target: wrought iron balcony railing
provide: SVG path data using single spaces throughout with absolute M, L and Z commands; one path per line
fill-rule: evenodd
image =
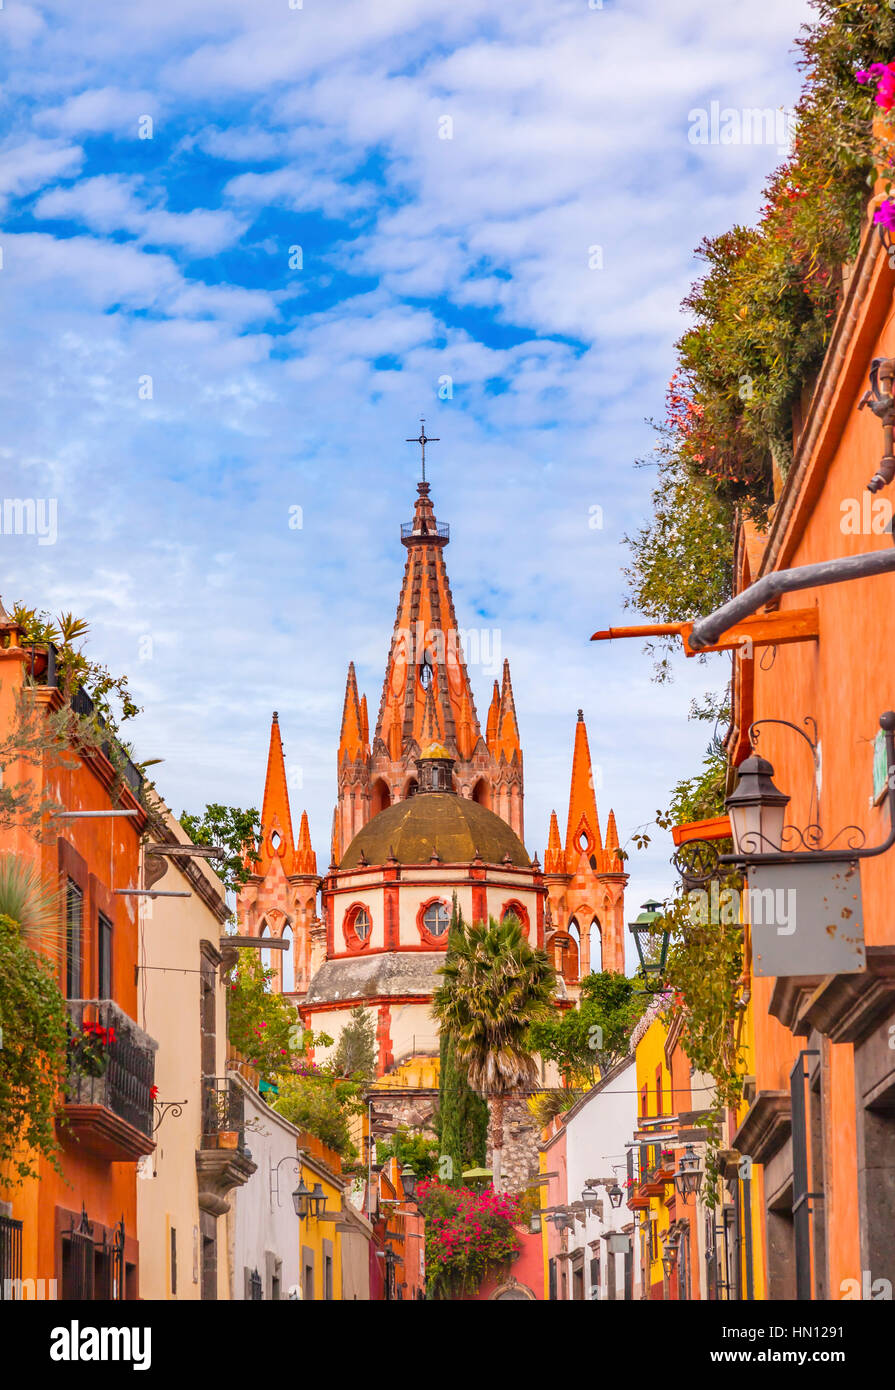
M 202 1115 L 203 1145 L 207 1147 L 217 1146 L 221 1135 L 237 1134 L 236 1148 L 244 1149 L 245 1121 L 244 1094 L 236 1081 L 227 1077 L 204 1077 L 203 1083 Z
M 438 523 L 428 526 L 425 530 L 417 529 L 415 522 L 401 524 L 401 541 L 417 538 L 431 538 L 443 540 L 450 540 L 450 527 L 448 523 Z
M 158 1045 L 112 1000 L 76 1000 L 67 1000 L 71 1029 L 69 1076 L 66 1088 L 66 1104 L 72 1106 L 102 1106 L 147 1137 L 151 1137 L 154 1123 L 153 1100 L 155 1053 Z

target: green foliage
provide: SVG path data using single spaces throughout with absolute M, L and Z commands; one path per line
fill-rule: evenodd
M 737 905 L 744 881 L 734 873 L 719 885 L 719 901 L 730 906 L 716 914 L 721 920 L 710 920 L 712 914 L 695 912 L 693 903 L 683 892 L 669 904 L 654 926 L 656 932 L 669 928 L 669 947 L 663 983 L 670 996 L 664 1019 L 669 1026 L 679 1017 L 682 1024 L 681 1042 L 693 1067 L 714 1079 L 714 1096 L 707 1099 L 706 1114 L 699 1122 L 707 1128 L 707 1173 L 715 1158 L 721 1134 L 721 1122 L 728 1108 L 736 1108 L 742 1100 L 745 1068 L 741 1039 L 743 1012 L 743 930 Z M 707 1182 L 705 1196 L 710 1205 L 714 1202 L 713 1187 Z
M 341 1034 L 331 1061 L 331 1069 L 335 1075 L 372 1081 L 376 1071 L 376 1037 L 373 1016 L 370 1010 L 362 1004 L 351 1010 L 350 1018 Z
M 339 1080 L 323 1072 L 314 1075 L 288 1075 L 278 1081 L 278 1094 L 272 1108 L 296 1127 L 313 1135 L 348 1160 L 356 1160 L 359 1154 L 351 1139 L 349 1117 L 363 1112 L 362 1083 Z
M 631 1033 L 644 1008 L 645 995 L 635 993 L 635 981 L 615 972 L 594 972 L 583 978 L 578 1007 L 532 1025 L 530 1036 L 531 1044 L 541 1056 L 556 1063 L 566 1083 L 593 1086 L 605 1072 L 627 1055 Z
M 537 1081 L 537 1065 L 528 1035 L 531 1024 L 550 1013 L 555 977 L 545 953 L 530 946 L 515 918 L 467 926 L 460 915 L 450 935 L 445 963 L 440 969 L 444 982 L 435 992 L 432 1008 L 441 1028 L 452 1033 L 457 1061 L 466 1068 L 469 1085 L 485 1096 L 504 1096 Z
M 0 1112 L 0 1164 L 12 1186 L 38 1174 L 37 1156 L 45 1157 L 59 1170 L 55 1125 L 60 1089 L 67 1074 L 68 1013 L 51 965 L 28 947 L 18 924 L 8 916 L 0 915 Z
M 471 1168 L 486 1166 L 488 1118 L 487 1104 L 469 1085 L 466 1067 L 458 1061 L 456 1047 L 451 1032 L 443 1028 L 440 1039 L 439 1099 L 434 1122 L 439 1137 L 441 1158 L 448 1161 L 439 1170 L 439 1177 L 449 1185 L 460 1186 L 462 1173 Z
M 571 1088 L 564 1088 L 539 1092 L 529 1097 L 526 1105 L 540 1129 L 546 1128 L 555 1117 L 569 1111 L 586 1092 Z
M 440 1033 L 439 1100 L 434 1122 L 440 1142 L 440 1151 L 444 1160 L 439 1171 L 441 1180 L 451 1186 L 461 1186 L 463 1171 L 485 1165 L 487 1149 L 488 1111 L 486 1103 L 469 1085 L 466 1067 L 458 1061 L 453 1033 L 443 1026 Z M 453 899 L 452 912 L 446 961 L 451 957 L 451 940 L 460 927 L 461 920 L 455 893 Z
M 89 632 L 89 624 L 67 612 L 54 619 L 46 612 L 26 607 L 22 602 L 16 602 L 11 616 L 23 629 L 23 645 L 45 648 L 50 641 L 58 647 L 56 666 L 59 686 L 68 698 L 82 688 L 93 702 L 95 732 L 106 738 L 117 737 L 120 724 L 142 712 L 130 693 L 127 676 L 113 676 L 107 667 L 86 657 L 80 644 Z
M 855 82 L 855 70 L 895 59 L 895 14 L 888 4 L 815 0 L 816 19 L 797 39 L 804 79 L 791 155 L 769 179 L 757 227 L 736 226 L 697 248 L 706 270 L 683 303 L 693 322 L 677 344 L 678 366 L 669 388 L 666 419 L 658 445 L 659 485 L 653 494 L 653 520 L 628 540 L 632 556 L 629 601 L 655 621 L 683 621 L 710 611 L 727 597 L 731 580 L 734 510 L 763 524 L 774 495 L 774 480 L 785 477 L 793 452 L 793 412 L 802 410 L 823 358 L 842 293 L 842 266 L 855 257 L 876 165 L 892 158 L 895 142 L 874 140 L 872 90 Z M 668 676 L 666 658 L 656 667 L 659 680 Z
M 419 1179 L 426 1179 L 438 1176 L 440 1147 L 438 1141 L 420 1133 L 413 1133 L 405 1126 L 400 1126 L 396 1132 L 388 1142 L 376 1141 L 376 1162 L 380 1165 L 385 1164 L 390 1158 L 395 1157 L 401 1167 L 410 1164 Z
M 270 1080 L 291 1069 L 293 1057 L 304 1052 L 307 1036 L 296 1011 L 286 997 L 268 988 L 274 972 L 264 967 L 256 950 L 239 951 L 239 958 L 230 987 L 228 1021 L 229 1042 L 265 1080 Z
M 57 961 L 61 960 L 64 950 L 65 931 L 61 924 L 60 897 L 58 889 L 47 885 L 36 866 L 12 854 L 0 855 L 0 917 L 6 917 L 18 924 L 26 944 Z
M 185 811 L 181 814 L 180 823 L 195 844 L 204 846 L 219 845 L 225 849 L 226 855 L 223 860 L 215 861 L 215 870 L 228 889 L 236 890 L 247 881 L 260 857 L 255 847 L 262 834 L 260 815 L 256 808 L 246 810 L 210 802 L 201 815 L 195 816 Z

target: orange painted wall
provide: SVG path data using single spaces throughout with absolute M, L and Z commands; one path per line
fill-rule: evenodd
M 0 831 L 0 854 L 13 853 L 39 866 L 46 884 L 62 886 L 73 862 L 84 891 L 82 997 L 95 998 L 97 992 L 96 913 L 101 909 L 113 923 L 112 973 L 114 1001 L 134 1020 L 138 1016 L 135 971 L 138 950 L 137 899 L 114 896 L 114 889 L 138 885 L 140 866 L 140 836 L 145 820 L 142 810 L 137 817 L 63 822 L 60 836 L 50 833 L 42 844 L 21 828 Z M 113 1163 L 84 1151 L 62 1132 L 59 1159 L 64 1172 L 60 1176 L 45 1159 L 39 1162 L 40 1177 L 17 1187 L 4 1184 L 0 1173 L 0 1199 L 12 1202 L 12 1217 L 23 1220 L 23 1278 L 50 1279 L 57 1278 L 57 1207 L 80 1215 L 83 1203 L 90 1219 L 111 1227 L 124 1216 L 127 1238 L 126 1259 L 136 1262 L 136 1163 Z M 103 757 L 65 768 L 36 769 L 25 763 L 9 770 L 8 779 L 30 778 L 66 809 L 112 809 L 108 790 L 114 771 Z M 19 648 L 0 650 L 0 723 L 7 729 L 12 722 L 15 691 L 22 687 L 24 655 Z M 129 790 L 122 791 L 118 809 L 140 809 Z M 34 696 L 46 705 L 59 697 L 43 689 Z M 64 961 L 59 960 L 58 977 L 64 993 Z
M 802 826 L 819 819 L 827 840 L 849 823 L 863 827 L 870 845 L 886 838 L 888 811 L 869 805 L 872 786 L 872 748 L 880 713 L 895 706 L 891 653 L 895 647 L 895 608 L 891 575 L 804 591 L 782 597 L 782 610 L 817 606 L 820 639 L 757 652 L 753 663 L 754 719 L 779 718 L 799 724 L 806 715 L 816 718 L 822 754 L 822 788 L 818 815 L 811 803 L 813 768 L 809 748 L 794 732 L 773 724 L 762 728 L 758 751 L 774 764 L 776 784 L 791 795 L 786 821 Z M 895 313 L 892 302 L 893 278 L 880 247 L 864 301 L 853 308 L 854 336 L 838 363 L 834 387 L 818 416 L 821 424 L 792 513 L 785 493 L 772 536 L 783 536 L 773 568 L 787 568 L 893 546 L 891 537 L 877 533 L 849 534 L 843 527 L 843 503 L 871 498 L 864 489 L 883 452 L 882 428 L 869 410 L 857 411 L 872 357 L 895 355 Z M 827 1111 L 826 1199 L 829 1287 L 835 1298 L 841 1278 L 860 1277 L 857 1208 L 855 1100 L 852 1045 L 824 1043 L 824 1098 Z M 753 988 L 756 1081 L 759 1090 L 788 1090 L 790 1068 L 804 1043 L 767 1014 L 774 981 L 755 978 Z M 895 891 L 895 851 L 864 862 L 861 871 L 866 940 L 869 945 L 895 943 L 891 905 Z M 878 494 L 889 504 L 895 503 L 895 487 Z

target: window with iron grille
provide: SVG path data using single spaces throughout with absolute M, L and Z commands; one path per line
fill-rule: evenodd
M 177 1258 L 176 1229 L 172 1227 L 170 1231 L 170 1276 L 171 1293 L 174 1297 L 177 1292 Z
M 83 892 L 70 878 L 67 883 L 66 898 L 66 994 L 69 999 L 78 999 L 82 997 L 82 942 Z
M 20 1289 L 22 1274 L 22 1238 L 23 1222 L 0 1214 L 0 1300 L 16 1299 Z
M 98 999 L 109 999 L 113 998 L 112 985 L 112 921 L 102 913 L 98 913 L 97 946 Z

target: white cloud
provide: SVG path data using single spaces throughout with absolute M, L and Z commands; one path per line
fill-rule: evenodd
M 18 142 L 12 139 L 6 141 L 0 153 L 0 200 L 22 197 L 61 177 L 68 177 L 78 172 L 83 160 L 83 151 L 79 146 L 33 137 Z
M 435 435 L 430 471 L 438 516 L 453 525 L 448 561 L 460 622 L 497 625 L 512 668 L 526 760 L 528 844 L 543 851 L 550 808 L 564 815 L 576 708 L 586 708 L 594 757 L 603 766 L 602 817 L 614 805 L 623 839 L 667 800 L 668 787 L 698 766 L 706 731 L 685 721 L 689 697 L 727 679 L 728 662 L 678 662 L 678 684 L 658 694 L 638 643 L 591 646 L 589 633 L 621 616 L 623 536 L 644 520 L 652 476 L 631 466 L 652 441 L 643 417 L 659 414 L 680 321 L 676 304 L 694 272 L 691 250 L 702 236 L 753 216 L 776 150 L 689 145 L 688 110 L 711 100 L 750 108 L 791 101 L 798 84 L 787 52 L 807 7 L 785 0 L 763 13 L 691 0 L 639 0 L 593 12 L 579 0 L 494 6 L 485 0 L 351 0 L 290 11 L 283 0 L 164 0 L 138 7 L 102 0 L 74 14 L 66 0 L 46 0 L 23 42 L 6 111 L 16 135 L 0 187 L 13 200 L 37 194 L 38 229 L 4 236 L 4 323 L 17 325 L 0 349 L 6 476 L 60 498 L 60 539 L 51 556 L 23 545 L 8 554 L 9 596 L 91 616 L 94 654 L 130 673 L 147 708 L 135 736 L 141 753 L 166 757 L 158 780 L 177 811 L 214 799 L 248 806 L 260 798 L 270 712 L 278 707 L 290 762 L 301 763 L 317 851 L 326 855 L 345 667 L 353 656 L 375 711 L 403 562 L 397 527 L 411 510 L 418 455 L 405 441 L 423 410 Z M 632 865 L 631 903 L 668 890 L 670 846 L 661 838 Z M 184 272 L 183 257 L 228 252 L 218 283 L 200 283 Z M 308 241 L 301 275 L 263 262 L 293 241 Z M 86 164 L 76 139 L 103 135 L 105 164 Z M 136 115 L 157 115 L 154 141 L 130 141 Z M 473 672 L 480 717 L 487 707 L 488 678 Z M 51 236 L 58 217 L 91 234 Z M 592 504 L 604 508 L 604 531 L 587 529 Z M 140 662 L 138 637 L 154 637 L 153 660 Z M 329 235 L 318 232 L 315 213 L 342 221 Z M 592 244 L 603 246 L 604 269 L 587 268 Z M 453 140 L 437 138 L 443 114 L 453 116 Z M 303 529 L 288 528 L 293 506 L 303 507 Z M 437 397 L 443 376 L 452 377 L 453 398 Z M 345 275 L 376 285 L 361 294 Z
M 186 213 L 173 213 L 156 203 L 140 202 L 141 179 L 100 174 L 69 186 L 53 188 L 39 198 L 33 211 L 38 219 L 72 219 L 103 235 L 124 230 L 151 245 L 177 247 L 192 255 L 213 255 L 238 240 L 246 225 L 229 211 L 198 208 Z

